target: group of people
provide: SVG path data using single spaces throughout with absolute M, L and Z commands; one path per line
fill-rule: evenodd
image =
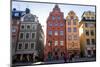
M 64 54 L 63 57 L 65 64 L 67 62 L 71 62 L 75 55 L 74 54 L 68 55 Z

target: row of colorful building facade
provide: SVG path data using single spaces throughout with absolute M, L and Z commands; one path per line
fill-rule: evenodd
M 69 12 L 66 18 L 64 18 L 64 14 L 61 11 L 58 5 L 56 4 L 53 9 L 50 13 L 47 19 L 47 23 L 46 21 L 47 27 L 46 32 L 46 36 L 45 36 L 43 31 L 42 26 L 39 22 L 38 17 L 35 15 L 31 14 L 30 10 L 27 7 L 25 11 L 18 11 L 14 8 L 12 12 L 12 30 L 11 28 L 12 36 L 12 51 L 13 61 L 16 62 L 36 62 L 41 61 L 58 60 L 62 60 L 64 55 L 65 56 L 68 58 L 73 55 L 73 57 L 95 57 L 96 53 L 96 32 L 95 34 L 96 28 L 96 16 L 95 12 L 90 11 L 86 11 L 83 13 L 81 21 L 79 21 L 79 19 L 77 15 L 76 15 L 74 11 L 69 11 Z M 44 46 L 44 37 L 46 37 L 46 43 Z

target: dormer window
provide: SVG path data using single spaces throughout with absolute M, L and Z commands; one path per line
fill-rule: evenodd
M 35 17 L 33 15 L 29 14 L 24 17 L 24 22 L 34 22 L 35 21 Z
M 52 16 L 52 20 L 56 19 L 54 18 L 56 17 Z

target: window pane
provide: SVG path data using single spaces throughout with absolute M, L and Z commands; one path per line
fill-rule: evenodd
M 19 49 L 23 48 L 22 47 L 22 44 L 20 42 L 19 44 Z
M 52 20 L 56 19 L 54 18 L 56 17 L 52 16 Z
M 95 39 L 93 39 L 91 40 L 93 45 L 95 45 Z
M 93 37 L 94 33 L 94 30 L 91 30 L 91 34 Z
M 86 30 L 86 35 L 89 36 L 89 30 Z
M 36 38 L 35 37 L 35 33 L 32 33 L 32 39 Z
M 34 48 L 34 43 L 31 43 L 31 48 Z
M 21 29 L 24 29 L 24 25 L 21 25 Z
M 72 40 L 72 35 L 69 35 L 68 38 L 68 40 Z
M 64 26 L 64 24 L 62 23 L 60 23 L 60 26 Z
M 87 39 L 87 45 L 90 45 L 90 39 Z
M 24 35 L 23 33 L 20 33 L 20 39 L 23 39 Z
M 60 16 L 58 16 L 57 19 L 60 20 Z
M 49 31 L 48 34 L 51 35 L 52 35 L 52 31 Z
M 85 23 L 85 27 L 88 27 L 87 23 Z
M 77 28 L 75 26 L 74 28 L 74 32 L 77 32 Z
M 26 33 L 26 39 L 30 38 L 29 37 L 29 33 Z
M 55 23 L 54 26 L 58 26 L 58 23 Z
M 71 32 L 71 28 L 68 28 L 68 32 Z
M 12 30 L 12 32 L 16 32 L 16 28 L 12 28 L 11 32 Z
M 77 40 L 77 35 L 74 35 L 74 40 Z
M 63 41 L 60 41 L 60 45 L 63 45 Z
M 58 31 L 55 31 L 54 34 L 57 35 L 58 35 Z
M 49 23 L 48 26 L 52 26 L 52 23 Z
M 60 35 L 63 35 L 65 33 L 62 31 L 60 31 Z
M 33 25 L 33 30 L 35 30 L 35 25 Z
M 27 25 L 27 29 L 30 29 L 30 25 Z
M 28 43 L 25 43 L 25 49 L 28 49 Z
M 50 39 L 48 42 L 49 47 L 51 44 L 52 46 L 52 41 Z
M 55 46 L 58 45 L 58 41 L 55 41 Z
M 76 25 L 76 22 L 74 20 L 73 24 Z

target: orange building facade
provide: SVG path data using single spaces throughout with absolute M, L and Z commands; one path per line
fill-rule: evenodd
M 59 60 L 63 59 L 63 57 L 66 53 L 67 48 L 66 50 L 66 43 L 65 45 L 66 40 L 65 39 L 66 35 L 65 32 L 66 34 L 65 29 L 65 22 L 63 14 L 63 12 L 61 12 L 59 7 L 56 3 L 55 8 L 54 6 L 52 13 L 51 11 L 47 20 L 47 28 L 46 33 L 47 31 L 46 36 L 46 44 L 44 48 L 44 61 L 51 60 Z
M 66 19 L 66 38 L 67 50 L 68 56 L 74 55 L 75 57 L 75 55 L 78 56 L 79 56 L 80 52 L 80 48 L 79 35 L 79 23 L 78 18 L 75 13 L 74 11 L 70 11 L 67 16 Z

